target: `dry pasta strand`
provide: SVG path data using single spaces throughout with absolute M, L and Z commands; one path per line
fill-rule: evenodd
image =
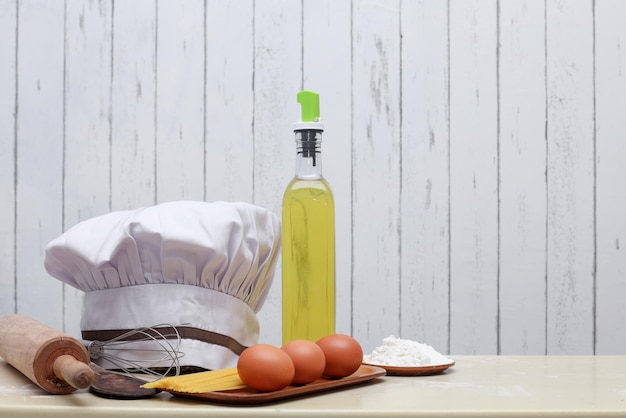
M 142 385 L 143 388 L 151 388 L 184 393 L 200 393 L 238 389 L 247 387 L 241 380 L 237 372 L 236 367 L 195 373 L 165 378 Z

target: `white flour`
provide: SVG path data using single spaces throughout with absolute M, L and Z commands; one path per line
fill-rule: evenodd
M 414 341 L 398 338 L 392 336 L 383 339 L 383 345 L 378 347 L 370 354 L 364 356 L 364 363 L 379 365 L 407 367 L 432 366 L 452 363 L 453 361 L 438 352 L 431 346 Z

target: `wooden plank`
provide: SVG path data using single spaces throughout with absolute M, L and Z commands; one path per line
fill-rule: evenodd
M 205 63 L 206 67 L 205 108 L 206 161 L 205 192 L 207 202 L 219 200 L 253 202 L 254 169 L 253 106 L 254 42 L 253 26 L 254 17 L 252 0 L 234 2 L 226 0 L 209 0 L 206 4 L 206 42 Z
M 111 108 L 112 2 L 68 0 L 66 6 L 65 94 L 65 124 L 64 193 L 64 231 L 84 220 L 110 212 L 110 175 L 111 135 L 110 116 Z M 80 338 L 80 324 L 83 292 L 64 284 L 64 331 L 76 338 Z
M 353 240 L 356 244 L 353 254 L 353 334 L 368 352 L 380 344 L 383 338 L 400 332 L 399 304 L 400 278 L 400 155 L 400 1 L 382 4 L 356 0 L 353 4 L 353 79 L 352 84 L 353 116 L 352 120 L 354 141 L 352 174 L 353 182 Z
M 0 261 L 0 317 L 16 312 L 16 269 L 15 258 L 16 254 L 15 235 L 15 178 L 16 162 L 15 158 L 16 142 L 16 85 L 17 81 L 16 66 L 16 52 L 17 2 L 0 2 L 0 40 L 0 55 L 3 59 L 0 69 L 0 121 L 0 196 L 3 196 L 3 202 L 0 206 Z
M 520 2 L 501 2 L 499 10 L 500 45 L 499 52 L 499 147 L 500 151 L 499 176 L 500 203 L 499 316 L 500 354 L 544 354 L 546 349 L 545 329 L 546 325 L 546 182 L 545 171 L 546 153 L 545 130 L 546 101 L 545 94 L 545 10 L 543 2 L 525 0 Z
M 547 222 L 548 279 L 547 290 L 547 354 L 591 354 L 593 350 L 594 222 L 594 194 L 593 47 L 593 12 L 590 1 L 554 1 L 547 4 L 547 173 Z
M 43 254 L 46 244 L 61 233 L 62 223 L 62 209 L 63 105 L 64 3 L 32 0 L 18 3 L 18 63 L 17 164 L 16 208 L 17 212 L 16 258 L 17 290 L 17 313 L 34 318 L 56 329 L 61 329 L 63 305 L 62 284 L 48 276 L 43 266 Z
M 626 149 L 624 145 L 626 97 L 626 55 L 624 51 L 626 44 L 626 3 L 620 0 L 595 2 L 595 77 L 597 170 L 596 185 L 597 252 L 596 311 L 596 354 L 624 354 L 626 345 L 626 329 L 620 324 L 623 313 L 623 302 L 626 297 L 626 257 L 624 253 L 626 245 L 626 190 L 623 184 L 626 174 Z
M 335 204 L 336 324 L 336 332 L 351 334 L 352 301 L 351 297 L 352 279 L 351 265 L 352 243 L 351 213 L 352 179 L 350 175 L 352 150 L 351 131 L 351 36 L 350 28 L 351 4 L 348 0 L 339 1 L 332 0 L 304 0 L 303 5 L 303 88 L 319 92 L 320 96 L 321 116 L 325 125 L 322 147 L 323 165 L 323 174 L 331 186 Z
M 497 97 L 496 82 L 497 17 L 496 1 L 451 1 L 450 6 L 450 183 L 451 285 L 450 352 L 461 354 L 494 354 L 497 350 L 497 234 L 498 230 L 497 189 Z
M 296 151 L 292 124 L 297 120 L 300 109 L 295 97 L 301 87 L 302 77 L 300 69 L 302 64 L 301 3 L 287 0 L 270 2 L 255 2 L 254 14 L 254 160 L 253 195 L 254 203 L 263 206 L 280 214 L 283 192 L 295 173 L 295 159 Z M 263 308 L 259 314 L 261 325 L 261 340 L 280 346 L 282 317 L 281 310 L 281 278 L 279 261 L 273 285 Z
M 113 65 L 112 88 L 112 132 L 111 139 L 112 153 L 111 176 L 111 206 L 113 210 L 129 209 L 152 205 L 156 203 L 155 103 L 156 77 L 155 73 L 156 59 L 156 7 L 155 0 L 138 0 L 130 2 L 116 2 L 114 6 L 113 25 Z
M 157 20 L 156 110 L 156 182 L 157 202 L 186 199 L 191 200 L 204 200 L 204 194 L 204 24 L 204 4 L 202 0 L 191 1 L 157 1 Z
M 439 352 L 445 352 L 449 345 L 449 197 L 449 130 L 448 83 L 449 79 L 448 52 L 448 3 L 435 0 L 419 2 L 404 0 L 401 8 L 402 44 L 402 114 L 401 239 L 401 335 L 405 338 L 424 342 L 435 347 Z

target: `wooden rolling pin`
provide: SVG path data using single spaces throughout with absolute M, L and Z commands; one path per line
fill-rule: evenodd
M 90 359 L 86 348 L 77 340 L 67 335 L 46 326 L 28 317 L 13 314 L 0 318 L 0 356 L 26 376 L 33 382 L 51 394 L 67 394 L 79 389 L 89 388 L 94 380 L 94 373 L 90 366 Z

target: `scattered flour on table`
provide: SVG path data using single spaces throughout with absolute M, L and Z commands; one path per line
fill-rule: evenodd
M 383 339 L 383 344 L 374 349 L 372 353 L 364 356 L 363 362 L 368 364 L 392 366 L 407 367 L 431 366 L 438 365 L 449 364 L 454 361 L 437 352 L 432 346 L 405 339 L 397 338 L 392 335 Z

